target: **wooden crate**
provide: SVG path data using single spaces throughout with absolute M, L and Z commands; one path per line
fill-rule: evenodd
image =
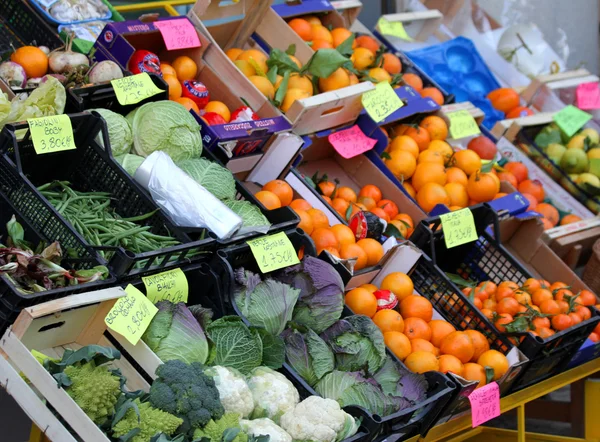
M 389 22 L 399 22 L 403 24 L 408 34 L 416 41 L 424 42 L 430 37 L 435 34 L 437 39 L 437 32 L 444 18 L 443 14 L 438 9 L 428 9 L 426 10 L 382 15 L 382 17 Z M 376 25 L 375 29 L 380 32 L 378 25 Z
M 448 104 L 441 107 L 441 112 L 446 115 L 446 114 L 454 112 L 461 110 L 467 110 L 475 120 L 480 127 L 485 117 L 485 113 L 480 109 L 474 105 L 470 102 L 462 102 L 460 103 Z
M 254 32 L 272 48 L 276 48 L 284 51 L 292 44 L 296 45 L 296 57 L 305 65 L 314 53 L 289 27 L 270 7 L 271 1 L 245 0 L 225 6 L 206 0 L 198 0 L 188 15 L 193 24 L 223 50 L 235 47 L 255 48 L 260 49 L 250 37 Z M 309 98 L 296 101 L 285 114 L 292 125 L 292 131 L 300 136 L 354 122 L 363 109 L 361 98 L 363 93 L 374 89 L 374 85 L 369 81 L 334 91 L 319 94 Z M 225 72 L 239 71 L 227 57 L 220 56 L 219 66 L 215 66 L 209 53 L 205 58 L 214 69 Z M 242 20 L 230 21 L 218 25 L 206 27 L 205 21 L 226 20 L 241 15 L 250 10 Z M 237 80 L 243 82 L 245 89 L 260 93 L 246 77 Z
M 24 309 L 11 328 L 6 331 L 0 343 L 0 348 L 5 358 L 0 358 L 0 370 L 3 386 L 44 434 L 51 440 L 57 442 L 73 442 L 77 440 L 53 414 L 41 399 L 47 401 L 81 439 L 86 442 L 110 442 L 107 437 L 62 388 L 58 388 L 55 380 L 34 357 L 30 351 L 34 349 L 50 357 L 61 357 L 65 349 L 78 349 L 87 345 L 97 344 L 107 347 L 113 347 L 104 334 L 107 329 L 104 319 L 117 300 L 126 294 L 122 288 L 116 287 L 67 297 Z M 122 355 L 121 359 L 111 363 L 115 368 L 119 368 L 127 380 L 127 389 L 149 391 L 149 384 L 127 359 Z M 19 370 L 30 380 L 31 385 L 27 384 L 19 375 Z

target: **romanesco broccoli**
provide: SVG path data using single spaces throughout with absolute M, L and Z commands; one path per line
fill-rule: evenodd
M 64 372 L 71 381 L 71 385 L 66 386 L 66 391 L 93 422 L 100 425 L 115 412 L 115 405 L 121 393 L 119 377 L 113 374 L 104 366 L 97 366 L 93 361 L 79 365 L 71 365 L 64 368 Z
M 155 435 L 162 432 L 168 436 L 172 436 L 180 425 L 183 423 L 183 420 L 171 414 L 152 407 L 150 403 L 146 402 L 142 403 L 137 398 L 134 402 L 138 407 L 140 413 L 139 417 L 133 408 L 128 409 L 124 417 L 113 426 L 113 437 L 118 438 L 125 435 L 138 427 L 141 431 L 128 442 L 146 442 Z
M 239 430 L 236 437 L 231 442 L 247 442 L 248 438 L 247 434 L 241 430 L 240 421 L 240 415 L 236 413 L 227 413 L 217 420 L 210 420 L 208 424 L 204 428 L 195 430 L 193 435 L 194 440 L 203 438 L 207 438 L 211 440 L 211 442 L 220 442 L 223 440 L 223 436 L 226 430 L 230 429 L 235 430 L 235 429 Z

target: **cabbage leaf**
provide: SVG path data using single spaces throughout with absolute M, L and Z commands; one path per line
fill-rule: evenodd
M 269 221 L 257 206 L 248 201 L 228 200 L 222 202 L 236 214 L 242 218 L 243 222 L 242 229 L 245 229 L 255 227 L 259 228 L 262 227 L 264 231 L 261 233 L 266 233 L 272 224 Z
M 123 155 L 129 153 L 133 144 L 133 137 L 132 130 L 128 121 L 121 115 L 107 109 L 98 108 L 100 109 L 92 109 L 89 111 L 95 111 L 99 113 L 105 121 L 107 126 L 110 146 L 113 156 Z M 104 144 L 99 133 L 97 139 L 100 145 Z
M 207 332 L 211 340 L 214 344 L 211 353 L 210 361 L 211 365 L 218 365 L 236 369 L 245 374 L 247 374 L 255 368 L 260 366 L 263 358 L 263 345 L 258 330 L 254 328 L 251 329 L 246 326 L 241 318 L 237 316 L 225 316 L 210 323 L 207 328 Z
M 205 158 L 192 158 L 180 161 L 175 164 L 180 168 L 198 183 L 220 200 L 234 199 L 236 194 L 235 181 L 231 172 L 220 165 Z
M 312 330 L 302 327 L 292 327 L 285 330 L 282 335 L 285 342 L 286 360 L 290 365 L 309 385 L 313 386 L 326 374 L 334 370 L 334 357 L 332 352 L 325 342 Z
M 123 168 L 129 175 L 134 176 L 137 170 L 145 160 L 143 157 L 133 154 L 126 153 L 125 155 L 117 156 L 114 158 Z

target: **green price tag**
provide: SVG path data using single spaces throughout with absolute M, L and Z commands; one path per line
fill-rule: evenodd
M 589 172 L 598 177 L 600 177 L 600 159 L 590 159 L 590 163 Z
M 374 90 L 366 92 L 362 96 L 362 102 L 363 106 L 373 121 L 377 123 L 382 121 L 397 110 L 404 106 L 404 104 L 398 96 L 390 84 L 386 82 L 381 82 L 376 85 Z
M 453 139 L 459 139 L 479 134 L 481 133 L 479 128 L 473 116 L 467 110 L 460 110 L 446 114 L 450 120 L 450 134 Z
M 402 23 L 400 22 L 391 22 L 382 17 L 378 20 L 378 27 L 381 34 L 394 36 L 407 41 L 414 41 L 407 33 Z
M 585 112 L 572 105 L 568 105 L 560 111 L 554 114 L 553 119 L 564 133 L 570 137 L 576 133 L 580 129 L 592 118 L 592 115 Z
M 297 264 L 300 262 L 292 243 L 284 232 L 247 241 L 262 273 L 265 273 Z
M 183 302 L 187 303 L 189 290 L 187 278 L 180 268 L 147 277 L 141 277 L 146 288 L 146 296 L 155 304 L 160 301 L 167 300 L 173 303 Z
M 71 121 L 67 115 L 57 115 L 45 117 L 29 119 L 27 121 L 30 129 L 31 137 L 35 151 L 38 155 L 68 150 L 76 149 Z
M 478 237 L 472 212 L 467 208 L 444 214 L 439 216 L 442 224 L 442 228 L 444 235 L 446 247 L 448 249 L 471 242 L 476 241 Z
M 158 310 L 156 306 L 141 292 L 130 284 L 125 289 L 127 296 L 118 299 L 113 307 L 109 312 L 105 319 L 105 323 L 109 328 L 125 337 L 132 345 L 136 345 L 139 340 L 148 327 L 152 319 L 156 314 Z
M 164 91 L 157 87 L 147 73 L 141 73 L 136 75 L 125 77 L 111 81 L 114 90 L 118 101 L 121 105 L 126 105 L 135 104 L 145 99 L 155 95 Z

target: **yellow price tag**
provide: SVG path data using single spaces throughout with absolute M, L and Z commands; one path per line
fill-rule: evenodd
M 378 27 L 381 34 L 394 36 L 407 41 L 414 41 L 407 33 L 402 23 L 400 22 L 390 22 L 381 16 L 378 22 Z
M 122 105 L 136 104 L 145 99 L 162 92 L 152 81 L 148 73 L 142 73 L 126 77 L 110 81 L 115 92 L 118 102 Z
M 442 224 L 442 228 L 444 235 L 446 247 L 448 249 L 471 242 L 476 241 L 478 237 L 473 215 L 469 208 L 459 210 L 444 214 L 439 216 Z
M 374 90 L 366 92 L 362 96 L 362 102 L 363 106 L 373 121 L 377 123 L 382 121 L 397 110 L 405 105 L 388 82 L 381 82 L 376 85 Z
M 187 302 L 188 298 L 188 282 L 186 277 L 182 270 L 178 268 L 173 270 L 146 277 L 142 277 L 146 290 L 146 296 L 155 304 L 162 300 L 167 300 L 173 303 Z
M 109 312 L 105 319 L 105 323 L 109 328 L 125 337 L 132 345 L 136 345 L 139 340 L 148 327 L 152 319 L 156 314 L 158 310 L 156 306 L 141 292 L 130 284 L 125 289 L 127 296 L 118 299 L 113 307 Z
M 262 273 L 266 273 L 300 263 L 295 250 L 290 240 L 284 232 L 247 241 Z
M 67 115 L 52 116 L 28 119 L 28 123 L 34 148 L 37 154 L 43 154 L 76 149 L 71 121 Z
M 466 110 L 460 110 L 446 114 L 450 120 L 450 134 L 453 139 L 459 139 L 475 135 L 482 133 L 481 132 L 473 116 Z
M 553 115 L 553 119 L 566 135 L 570 137 L 573 135 L 587 123 L 593 116 L 588 113 L 583 111 L 572 105 L 568 105 L 560 111 Z

